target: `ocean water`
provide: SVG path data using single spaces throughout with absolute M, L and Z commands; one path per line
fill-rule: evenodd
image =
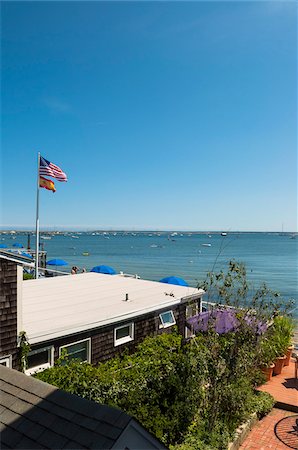
M 218 233 L 178 233 L 172 236 L 164 232 L 128 233 L 121 232 L 104 234 L 83 233 L 62 234 L 53 236 L 50 240 L 39 239 L 47 253 L 47 259 L 60 258 L 67 261 L 69 265 L 57 269 L 69 272 L 72 266 L 84 267 L 88 271 L 94 266 L 103 264 L 111 266 L 118 272 L 137 274 L 142 278 L 157 281 L 164 277 L 173 275 L 184 278 L 190 286 L 196 286 L 198 282 L 203 281 L 208 271 L 213 270 L 218 271 L 227 267 L 228 261 L 232 259 L 245 263 L 249 280 L 256 289 L 263 281 L 271 288 L 279 292 L 286 299 L 293 298 L 298 300 L 297 257 L 298 238 L 291 239 L 290 234 L 264 233 L 228 233 L 226 237 Z M 27 247 L 27 234 L 18 234 L 15 240 L 6 235 L 1 242 L 10 246 L 16 241 Z M 31 248 L 35 246 L 34 241 L 35 237 L 31 237 Z M 297 303 L 293 314 L 298 317 Z M 89 252 L 89 256 L 83 256 L 85 252 Z

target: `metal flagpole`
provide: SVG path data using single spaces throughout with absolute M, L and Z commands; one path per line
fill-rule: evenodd
M 37 178 L 37 188 L 36 207 L 36 242 L 35 261 L 35 277 L 37 280 L 38 276 L 39 254 L 39 182 L 40 162 L 40 154 L 38 151 L 38 159 Z

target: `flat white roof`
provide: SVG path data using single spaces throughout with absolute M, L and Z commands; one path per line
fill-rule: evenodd
M 180 303 L 183 298 L 195 295 L 197 297 L 203 294 L 203 290 L 190 287 L 186 287 L 139 279 L 129 278 L 118 275 L 107 275 L 95 273 L 85 273 L 81 274 L 33 280 L 22 281 L 22 330 L 26 331 L 30 343 L 36 343 L 45 341 L 105 325 L 132 319 L 140 315 L 164 308 L 169 308 Z M 130 301 L 125 301 L 127 293 Z

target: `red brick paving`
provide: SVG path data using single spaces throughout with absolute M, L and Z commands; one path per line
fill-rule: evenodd
M 286 411 L 274 408 L 269 414 L 258 422 L 251 431 L 243 443 L 239 448 L 239 450 L 265 450 L 269 449 L 274 450 L 289 450 L 290 447 L 284 444 L 276 437 L 274 432 L 274 428 L 277 422 L 285 417 L 292 416 L 295 414 L 292 412 Z
M 279 375 L 273 376 L 271 380 L 258 388 L 259 390 L 268 392 L 273 396 L 278 403 L 277 407 L 280 407 L 280 403 L 291 405 L 295 408 L 293 409 L 297 408 L 297 411 L 293 411 L 298 413 L 298 379 L 294 379 L 295 373 L 295 363 L 293 358 L 292 358 L 289 366 L 283 368 L 282 373 Z
M 268 415 L 258 422 L 250 432 L 238 450 L 265 450 L 269 449 L 274 450 L 285 450 L 291 448 L 280 441 L 276 436 L 274 430 L 276 424 L 285 417 L 296 415 L 297 411 L 292 412 L 281 409 L 274 408 Z M 275 398 L 277 405 L 292 409 L 294 408 L 294 410 L 298 408 L 298 380 L 294 378 L 295 376 L 295 366 L 294 359 L 292 359 L 288 367 L 284 367 L 282 373 L 276 376 L 273 376 L 271 381 L 270 381 L 257 389 L 268 392 Z M 297 443 L 297 450 L 298 448 L 298 441 Z

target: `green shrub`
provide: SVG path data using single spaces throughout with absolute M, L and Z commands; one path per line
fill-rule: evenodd
M 275 403 L 275 401 L 273 397 L 269 393 L 260 391 L 256 391 L 254 396 L 252 400 L 252 411 L 256 413 L 259 419 L 260 419 L 269 413 L 272 409 Z
M 182 347 L 182 337 L 175 334 L 164 334 L 157 337 L 146 338 L 133 355 L 125 354 L 101 364 L 97 367 L 85 363 L 81 364 L 75 360 L 70 361 L 60 360 L 56 366 L 38 374 L 37 377 L 60 388 L 88 399 L 120 408 L 138 419 L 143 426 L 154 434 L 166 444 L 177 442 L 181 442 L 200 402 L 200 377 L 194 370 L 193 361 L 188 358 L 186 347 Z
M 287 349 L 291 344 L 294 330 L 294 323 L 292 319 L 288 316 L 284 315 L 279 315 L 274 318 L 274 322 L 272 327 L 273 333 L 272 339 L 275 346 L 277 356 L 282 356 L 286 353 Z
M 34 275 L 27 273 L 23 273 L 23 280 L 34 279 Z

